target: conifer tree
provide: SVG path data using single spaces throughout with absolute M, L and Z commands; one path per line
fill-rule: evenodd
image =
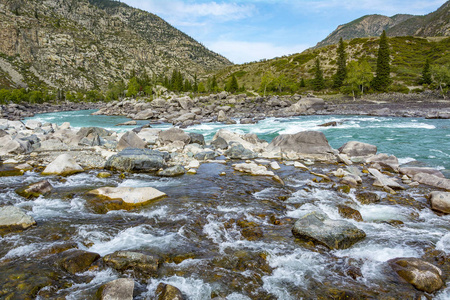
M 229 79 L 226 85 L 226 89 L 228 92 L 235 93 L 239 88 L 239 86 L 236 78 L 234 74 L 229 78 Z
M 315 65 L 314 70 L 315 76 L 312 82 L 314 90 L 317 91 L 318 91 L 322 90 L 325 86 L 325 84 L 323 76 L 323 72 L 320 65 L 320 61 L 318 57 L 315 62 Z
M 305 84 L 304 78 L 301 78 L 300 85 L 299 85 L 302 89 L 302 87 L 306 87 L 306 82 Z
M 384 30 L 380 38 L 378 54 L 377 62 L 376 75 L 373 82 L 373 86 L 375 90 L 380 91 L 387 91 L 392 81 L 390 77 L 390 53 L 388 39 Z
M 431 84 L 432 82 L 432 74 L 431 70 L 430 63 L 429 59 L 427 58 L 422 72 L 422 76 L 420 82 L 422 85 L 425 84 Z
M 337 70 L 335 74 L 333 79 L 334 79 L 333 85 L 335 88 L 339 88 L 343 85 L 345 78 L 346 80 L 347 73 L 346 60 L 345 45 L 341 36 L 339 43 L 339 45 L 337 51 Z

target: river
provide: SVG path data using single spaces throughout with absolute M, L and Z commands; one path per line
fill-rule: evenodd
M 15 194 L 15 188 L 43 179 L 38 173 L 28 172 L 23 176 L 3 177 L 0 181 L 0 205 L 13 204 L 26 210 L 37 222 L 39 226 L 23 232 L 0 237 L 0 266 L 21 270 L 26 266 L 37 273 L 52 266 L 49 262 L 57 249 L 75 247 L 104 255 L 120 250 L 131 250 L 158 255 L 164 259 L 157 278 L 136 280 L 135 299 L 152 299 L 157 283 L 164 282 L 178 287 L 188 299 L 201 300 L 220 296 L 230 300 L 251 299 L 326 299 L 342 297 L 412 299 L 421 294 L 409 285 L 393 280 L 386 266 L 388 260 L 398 257 L 423 257 L 434 251 L 450 256 L 450 215 L 438 215 L 429 209 L 425 196 L 432 189 L 412 188 L 393 196 L 376 189 L 382 200 L 378 203 L 366 205 L 359 204 L 354 189 L 348 194 L 338 191 L 334 183 L 318 182 L 312 174 L 284 164 L 277 174 L 285 180 L 286 186 L 279 185 L 270 178 L 250 176 L 232 171 L 231 164 L 208 163 L 201 166 L 196 174 L 173 178 L 162 178 L 147 174 L 127 174 L 124 179 L 118 173 L 104 180 L 97 177 L 98 170 L 92 170 L 63 179 L 53 176 L 47 177 L 55 189 L 50 196 L 29 200 Z M 250 132 L 268 140 L 281 133 L 293 133 L 303 130 L 322 130 L 334 149 L 351 140 L 367 142 L 378 146 L 379 151 L 395 155 L 404 163 L 437 167 L 447 174 L 450 167 L 450 121 L 356 116 L 309 116 L 277 120 L 267 119 L 253 125 L 204 124 L 191 127 L 185 130 L 201 133 L 209 140 L 220 127 L 239 132 Z M 360 211 L 363 222 L 347 220 L 366 232 L 367 238 L 346 250 L 327 250 L 300 243 L 292 237 L 291 228 L 295 220 L 312 211 L 319 211 L 334 219 L 344 219 L 337 211 L 342 202 Z M 168 197 L 144 207 L 128 211 L 122 210 L 99 214 L 89 204 L 84 192 L 103 186 L 152 186 L 166 193 Z M 88 299 L 102 284 L 123 276 L 109 268 L 100 268 L 64 278 L 63 282 L 54 283 L 51 293 L 43 293 L 37 299 L 64 297 L 68 299 Z M 129 120 L 121 117 L 90 116 L 90 110 L 37 115 L 35 119 L 57 123 L 68 121 L 73 127 L 97 126 L 120 131 L 129 130 L 134 127 L 117 127 L 113 125 Z M 316 164 L 310 167 L 317 173 L 326 173 L 336 166 Z M 450 281 L 447 287 L 435 294 L 435 299 L 450 299 Z M 317 125 L 335 120 L 341 125 L 325 128 Z M 159 124 L 152 127 L 169 128 L 169 124 Z

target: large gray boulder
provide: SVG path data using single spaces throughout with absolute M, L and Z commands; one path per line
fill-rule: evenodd
M 431 207 L 432 209 L 443 213 L 448 214 L 450 213 L 450 192 L 444 192 L 434 191 L 429 194 L 429 198 L 431 203 Z
M 164 145 L 172 143 L 176 141 L 180 141 L 184 143 L 185 145 L 189 144 L 190 140 L 190 136 L 181 129 L 173 127 L 167 130 L 159 132 L 159 139 L 160 143 Z
M 122 150 L 129 148 L 135 148 L 142 149 L 146 148 L 147 143 L 139 137 L 136 133 L 132 131 L 128 131 L 121 137 L 117 146 L 117 150 L 121 151 Z
M 53 161 L 48 165 L 47 166 L 42 173 L 42 175 L 55 175 L 66 176 L 81 172 L 85 171 L 84 170 L 73 158 L 70 154 L 61 154 Z
M 267 148 L 267 151 L 274 151 L 278 148 L 283 152 L 288 152 L 290 151 L 302 154 L 326 154 L 333 153 L 333 150 L 329 144 L 325 136 L 322 132 L 314 131 L 304 131 L 294 134 L 283 134 L 278 136 L 274 138 Z
M 399 172 L 399 163 L 398 158 L 392 155 L 390 156 L 386 154 L 382 153 L 379 153 L 381 154 L 371 156 L 365 160 L 369 163 L 372 163 L 372 167 L 376 168 L 380 170 L 386 170 L 392 172 Z
M 350 247 L 357 242 L 365 238 L 366 236 L 365 232 L 357 228 L 356 226 L 349 222 L 341 220 L 332 220 L 323 214 L 316 212 L 312 212 L 297 220 L 292 229 L 292 232 L 294 236 L 300 239 L 324 245 L 330 249 L 345 249 Z
M 226 151 L 225 151 L 224 155 L 231 159 L 243 159 L 241 160 L 252 159 L 258 157 L 258 155 L 252 151 L 245 148 L 240 144 L 239 143 L 235 143 Z
M 429 263 L 417 258 L 396 258 L 388 261 L 388 262 L 392 269 L 402 278 L 419 290 L 429 293 L 432 293 L 438 290 L 444 286 L 444 282 L 442 276 L 442 271 L 437 267 Z
M 154 111 L 151 109 L 148 109 L 141 111 L 136 114 L 133 118 L 135 120 L 146 120 L 151 119 L 154 115 Z
M 418 182 L 424 184 L 443 189 L 448 190 L 450 191 L 450 179 L 443 178 L 432 174 L 423 173 L 419 173 L 413 176 L 413 180 Z
M 308 98 L 303 98 L 301 99 L 296 103 L 287 108 L 286 111 L 291 112 L 297 114 L 311 113 L 318 110 L 324 109 L 326 106 L 324 99 L 318 98 L 306 97 Z
M 103 285 L 99 290 L 100 300 L 132 300 L 133 298 L 134 284 L 134 280 L 130 278 L 120 278 L 115 280 L 114 280 Z
M 433 168 L 421 167 L 403 167 L 399 169 L 399 171 L 400 173 L 406 175 L 410 177 L 414 177 L 416 175 L 420 173 L 423 173 L 433 175 L 441 178 L 445 178 L 445 176 L 440 171 Z
M 190 137 L 190 142 L 191 144 L 195 143 L 201 146 L 204 146 L 205 144 L 205 140 L 203 135 L 198 133 L 188 133 Z
M 145 149 L 133 149 L 129 148 L 122 151 L 117 154 L 112 156 L 106 161 L 105 166 L 106 169 L 113 169 L 121 171 L 134 172 L 151 172 L 156 171 L 167 166 L 166 162 L 169 158 L 169 154 L 155 150 Z
M 21 154 L 30 152 L 32 148 L 31 144 L 29 141 L 25 141 L 18 139 L 14 139 L 12 140 L 11 140 L 5 144 L 0 146 L 2 146 L 0 149 L 0 155 L 11 154 Z
M 342 146 L 338 149 L 341 154 L 345 154 L 352 157 L 357 156 L 366 156 L 375 155 L 377 152 L 377 148 L 376 146 L 361 142 L 355 141 L 349 141 Z
M 182 97 L 177 99 L 177 100 L 179 104 L 183 110 L 190 110 L 193 106 L 194 104 L 192 100 L 187 96 L 186 97 Z
M 36 224 L 35 220 L 30 216 L 26 214 L 23 210 L 17 207 L 13 206 L 4 206 L 0 208 L 0 230 L 12 230 L 10 231 L 19 230 L 24 230 Z
M 138 252 L 126 251 L 118 251 L 111 254 L 106 255 L 103 259 L 104 263 L 109 266 L 121 272 L 130 271 L 142 277 L 146 278 L 151 277 L 156 275 L 159 267 L 160 262 L 159 258 L 155 256 L 147 255 Z

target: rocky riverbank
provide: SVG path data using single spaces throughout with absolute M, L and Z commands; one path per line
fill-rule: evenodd
M 98 103 L 80 102 L 75 103 L 73 102 L 62 102 L 58 104 L 41 103 L 43 104 L 30 104 L 26 103 L 18 104 L 14 103 L 6 105 L 0 105 L 0 118 L 4 118 L 10 120 L 21 120 L 25 118 L 34 116 L 35 114 L 42 113 L 47 113 L 65 111 L 83 110 L 90 109 L 98 109 L 103 105 Z
M 127 178 L 132 174 L 152 174 L 160 178 L 180 178 L 181 182 L 195 176 L 208 178 L 213 164 L 221 165 L 220 179 L 235 197 L 248 197 L 247 188 L 267 188 L 282 189 L 284 194 L 279 196 L 276 205 L 282 212 L 292 205 L 288 200 L 295 193 L 285 186 L 297 174 L 303 174 L 313 185 L 305 188 L 303 192 L 311 194 L 313 189 L 322 187 L 343 195 L 355 195 L 338 204 L 339 221 L 316 209 L 295 219 L 280 215 L 267 215 L 267 211 L 253 216 L 247 215 L 240 219 L 225 221 L 224 228 L 233 228 L 243 240 L 261 242 L 284 235 L 277 230 L 293 230 L 291 235 L 283 238 L 288 243 L 325 257 L 334 256 L 332 251 L 349 249 L 372 238 L 357 224 L 373 224 L 370 220 L 363 220 L 358 208 L 364 205 L 396 205 L 413 209 L 418 212 L 410 218 L 416 222 L 422 222 L 419 213 L 424 210 L 432 210 L 438 219 L 445 218 L 450 212 L 450 180 L 436 169 L 401 166 L 396 157 L 378 153 L 376 146 L 351 140 L 338 149 L 331 148 L 323 133 L 310 131 L 278 136 L 269 143 L 252 134 L 242 135 L 222 129 L 217 132 L 211 141 L 206 141 L 201 134 L 187 133 L 178 128 L 163 130 L 139 127 L 125 133 L 118 133 L 95 127 L 74 129 L 67 122 L 60 126 L 50 123 L 10 121 L 3 119 L 0 123 L 0 176 L 34 176 L 32 182 L 16 190 L 20 197 L 45 199 L 59 190 L 45 178 L 53 178 L 58 182 L 70 181 L 77 174 L 95 172 L 100 183 L 112 176 Z M 195 247 L 182 254 L 141 252 L 128 245 L 122 245 L 127 251 L 114 251 L 104 254 L 83 250 L 76 244 L 65 243 L 43 255 L 43 260 L 18 268 L 16 261 L 9 258 L 0 262 L 0 267 L 8 271 L 0 274 L 1 298 L 50 297 L 67 286 L 69 278 L 78 284 L 93 280 L 85 272 L 96 270 L 113 270 L 121 279 L 95 285 L 99 299 L 108 299 L 120 291 L 122 299 L 130 299 L 138 291 L 145 294 L 145 283 L 151 278 L 161 278 L 169 274 L 184 275 L 173 265 L 197 257 L 209 257 L 208 249 Z M 368 298 L 383 295 L 395 298 L 418 298 L 432 295 L 441 289 L 450 276 L 450 256 L 431 243 L 419 243 L 423 254 L 420 258 L 396 257 L 385 264 L 381 272 L 389 279 L 389 289 L 377 288 L 369 289 L 355 279 L 362 277 L 361 262 L 344 262 L 343 277 L 352 279 L 351 288 L 341 289 L 338 283 L 308 291 L 299 291 L 298 297 L 315 297 L 319 295 Z M 59 192 L 70 198 L 77 194 L 84 199 L 89 213 L 94 215 L 123 210 L 137 212 L 158 200 L 173 196 L 154 187 L 111 186 L 105 185 L 88 191 L 66 190 Z M 216 271 L 226 268 L 255 272 L 254 278 L 230 277 L 224 274 L 220 275 L 222 287 L 211 293 L 211 297 L 219 299 L 232 292 L 234 285 L 237 290 L 249 289 L 247 295 L 254 295 L 254 299 L 274 299 L 271 295 L 261 290 L 263 276 L 272 276 L 276 265 L 267 263 L 267 254 L 235 253 L 230 256 L 225 252 L 227 261 L 215 258 L 208 269 Z M 17 208 L 7 195 L 0 210 L 0 226 L 2 237 L 45 228 L 52 220 L 36 222 L 22 209 Z M 159 121 L 177 120 L 187 126 L 186 121 L 201 121 L 222 110 L 211 109 L 211 113 L 194 113 L 194 120 L 180 120 L 175 105 L 192 111 L 196 109 L 189 98 L 177 98 L 175 103 L 163 100 L 165 113 L 156 113 Z M 194 241 L 207 231 L 211 223 L 209 215 L 193 217 L 193 223 L 184 223 L 183 228 Z M 147 296 L 162 299 L 186 298 L 182 291 L 171 285 L 162 283 L 148 292 Z M 318 98 L 308 98 L 286 106 L 280 98 L 280 109 L 296 109 L 308 113 L 325 104 Z M 130 101 L 130 106 L 113 102 L 106 110 L 134 108 L 140 103 Z M 199 196 L 211 189 L 218 189 L 212 181 L 193 194 Z M 402 221 L 394 218 L 385 221 L 393 226 L 405 226 Z M 153 109 L 141 106 L 134 116 Z M 221 205 L 208 198 L 203 205 Z M 230 115 L 239 103 L 225 111 Z M 265 225 L 258 225 L 259 218 L 263 218 Z M 39 276 L 33 275 L 35 269 L 40 269 Z M 56 239 L 64 238 L 55 232 Z M 187 201 L 181 196 L 176 201 Z M 259 102 L 255 102 L 253 108 L 258 107 Z M 252 181 L 242 184 L 250 177 Z M 22 277 L 19 281 L 10 278 Z M 336 257 L 330 259 L 338 263 Z

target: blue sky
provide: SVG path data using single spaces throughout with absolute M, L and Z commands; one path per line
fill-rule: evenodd
M 302 52 L 323 39 L 339 25 L 347 23 L 355 19 L 368 14 L 380 14 L 391 16 L 400 13 L 422 15 L 434 11 L 447 1 L 445 0 L 308 0 L 232 0 L 228 1 L 184 0 L 120 0 L 130 5 L 154 13 L 212 50 L 223 55 L 235 63 L 242 63 Z

